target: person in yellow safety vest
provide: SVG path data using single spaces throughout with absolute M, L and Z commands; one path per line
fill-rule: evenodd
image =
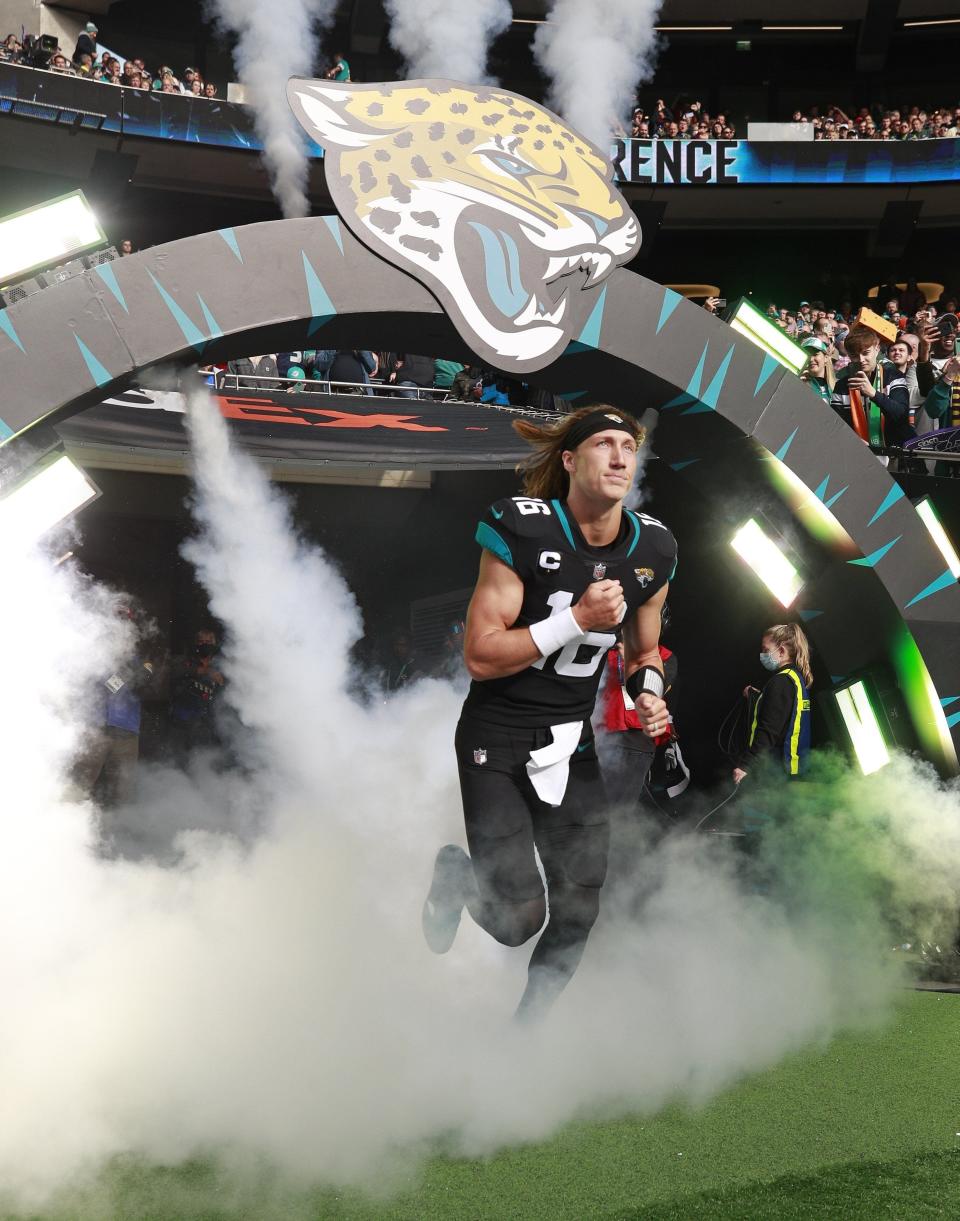
M 796 624 L 770 626 L 762 636 L 760 662 L 772 675 L 757 696 L 751 719 L 747 744 L 736 759 L 733 774 L 734 783 L 740 784 L 757 760 L 766 755 L 775 755 L 782 758 L 786 775 L 794 779 L 802 774 L 810 745 L 810 712 L 809 689 L 812 684 L 809 643 L 802 629 Z M 748 687 L 746 694 L 756 690 Z

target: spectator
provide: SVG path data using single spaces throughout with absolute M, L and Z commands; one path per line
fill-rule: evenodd
M 880 340 L 875 332 L 862 325 L 854 328 L 844 342 L 851 363 L 838 376 L 831 399 L 832 408 L 871 446 L 901 445 L 914 434 L 909 422 L 909 392 L 905 378 L 893 365 L 880 359 Z
M 198 75 L 192 67 L 188 67 L 184 69 L 180 87 L 181 94 L 189 94 L 193 92 L 192 86 L 195 79 L 198 79 Z
M 51 71 L 64 75 L 75 75 L 75 71 L 72 63 L 68 63 L 67 58 L 59 51 L 51 57 L 49 66 Z
M 350 68 L 341 51 L 337 51 L 334 56 L 333 64 L 324 75 L 325 79 L 346 83 L 351 81 L 351 75 Z
M 944 362 L 938 379 L 924 400 L 924 410 L 931 419 L 938 421 L 937 427 L 960 428 L 960 358 L 954 355 Z M 955 464 L 937 464 L 948 467 Z
M 438 359 L 434 363 L 434 384 L 436 388 L 450 391 L 457 375 L 463 370 L 464 366 L 460 362 Z
M 203 88 L 203 96 L 208 99 L 214 99 L 216 96 L 216 85 L 210 81 L 205 81 Z
M 119 252 L 121 257 L 125 257 L 134 253 L 134 250 L 132 240 L 128 238 L 121 239 L 119 246 Z
M 456 376 L 453 381 L 451 398 L 455 401 L 474 402 L 479 398 L 482 373 L 480 366 L 470 366 L 464 368 Z
M 213 746 L 216 742 L 215 711 L 225 682 L 217 663 L 218 642 L 216 634 L 210 627 L 197 630 L 189 655 L 181 659 L 176 667 L 172 680 L 172 692 L 168 710 L 171 745 L 174 754 L 182 763 L 195 748 Z
M 203 87 L 202 83 L 198 77 L 195 77 L 191 82 L 189 91 L 192 96 L 202 96 L 203 92 Z
M 919 337 L 917 361 L 917 375 L 919 391 L 926 398 L 933 387 L 944 366 L 956 354 L 956 326 L 952 315 L 945 315 L 936 323 L 930 321 L 927 311 L 920 311 L 923 315 Z
M 833 364 L 829 357 L 827 346 L 821 338 L 810 336 L 803 341 L 801 346 L 808 354 L 808 364 L 801 376 L 820 397 L 825 402 L 830 403 L 836 382 Z
M 22 51 L 22 45 L 14 34 L 8 34 L 0 48 L 0 61 L 7 62 L 16 63 L 20 62 Z
M 378 360 L 374 352 L 366 350 L 338 350 L 329 371 L 329 379 L 331 383 L 347 383 L 339 387 L 333 386 L 341 392 L 373 394 L 368 387 L 370 377 L 376 374 L 378 367 Z
M 278 372 L 275 354 L 266 354 L 230 361 L 227 365 L 227 373 L 237 375 L 237 388 L 250 389 L 278 389 Z M 257 373 L 257 377 L 249 376 Z
M 907 278 L 905 289 L 899 293 L 899 307 L 904 314 L 911 318 L 919 311 L 926 307 L 926 299 L 924 294 L 918 287 L 916 277 L 911 276 Z
M 92 799 L 99 787 L 105 804 L 118 805 L 128 803 L 134 796 L 138 758 L 141 717 L 141 698 L 154 679 L 153 662 L 144 658 L 137 658 L 107 677 L 98 688 L 98 723 L 74 767 L 74 782 L 87 799 Z M 129 605 L 120 605 L 117 613 L 121 619 L 134 619 L 134 612 Z
M 98 28 L 93 21 L 87 23 L 79 36 L 72 57 L 73 63 L 79 63 L 82 54 L 89 54 L 92 63 L 97 57 L 97 50 Z
M 390 648 L 385 667 L 385 684 L 388 691 L 399 690 L 421 675 L 422 668 L 414 651 L 409 633 L 404 630 L 397 630 L 393 635 L 390 642 Z
M 434 383 L 434 362 L 432 358 L 421 355 L 398 352 L 395 372 L 392 376 L 397 389 L 398 397 L 411 398 L 417 397 L 417 389 L 433 388 Z
M 914 424 L 916 408 L 920 400 L 915 363 L 913 357 L 911 346 L 904 337 L 898 339 L 889 345 L 887 352 L 887 358 L 905 379 L 909 394 L 910 416 L 910 424 Z

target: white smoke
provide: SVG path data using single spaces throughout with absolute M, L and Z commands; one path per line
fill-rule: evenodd
M 234 60 L 239 79 L 245 89 L 247 102 L 253 108 L 256 130 L 263 143 L 263 156 L 277 201 L 285 218 L 308 216 L 311 209 L 306 194 L 309 164 L 304 135 L 290 108 L 286 96 L 286 83 L 290 76 L 310 77 L 314 71 L 318 29 L 330 26 L 337 5 L 335 0 L 207 0 L 216 21 L 236 37 Z
M 226 694 L 245 726 L 242 766 L 226 776 L 199 769 L 189 777 L 145 767 L 137 807 L 116 813 L 110 825 L 149 848 L 176 833 L 175 856 L 106 859 L 97 851 L 98 813 L 70 792 L 66 771 L 90 705 L 84 698 L 131 644 L 107 594 L 38 555 L 4 552 L 0 637 L 7 645 L 0 701 L 3 795 L 0 817 L 0 950 L 5 995 L 0 1017 L 0 1186 L 10 1207 L 28 1208 L 123 1151 L 166 1166 L 214 1149 L 249 1166 L 263 1159 L 299 1180 L 384 1186 L 404 1159 L 423 1156 L 442 1137 L 447 1149 L 474 1155 L 546 1136 L 577 1114 L 652 1111 L 678 1096 L 697 1101 L 846 1023 L 881 1019 L 898 978 L 877 964 L 874 930 L 836 912 L 826 887 L 813 907 L 799 883 L 789 910 L 738 882 L 732 863 L 700 838 L 675 839 L 647 852 L 625 893 L 644 886 L 649 894 L 639 921 L 623 924 L 613 890 L 577 975 L 545 1022 L 532 1030 L 509 1022 L 523 985 L 528 951 L 495 947 L 466 917 L 450 954 L 433 958 L 421 941 L 419 913 L 437 846 L 463 836 L 451 741 L 460 698 L 448 685 L 428 680 L 388 700 L 359 701 L 349 650 L 362 628 L 354 600 L 334 564 L 293 529 L 288 507 L 253 462 L 232 450 L 220 416 L 202 395 L 190 403 L 200 532 L 188 549 L 226 631 Z M 960 871 L 955 794 L 899 760 L 879 779 L 844 782 L 835 819 L 859 856 L 899 879 L 901 906 L 934 885 L 944 904 Z M 828 838 L 832 819 L 821 818 L 815 834 Z
M 488 83 L 487 58 L 491 42 L 512 23 L 512 9 L 508 0 L 385 0 L 385 8 L 391 20 L 389 36 L 391 44 L 406 60 L 409 78 L 438 78 L 455 80 L 471 85 Z
M 548 9 L 546 22 L 538 27 L 534 41 L 534 58 L 551 82 L 548 103 L 572 126 L 603 149 L 609 146 L 615 125 L 625 120 L 631 107 L 636 87 L 652 75 L 657 47 L 656 22 L 662 0 L 554 0 Z

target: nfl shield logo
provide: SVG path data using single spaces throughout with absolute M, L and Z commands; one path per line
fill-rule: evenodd
M 474 763 L 481 766 L 487 762 L 487 750 L 484 748 L 476 748 L 473 752 Z
M 605 576 L 606 568 L 605 564 L 601 563 L 595 563 L 593 570 L 593 579 L 596 581 L 602 580 Z

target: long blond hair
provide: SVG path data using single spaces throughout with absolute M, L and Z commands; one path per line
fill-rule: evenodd
M 531 454 L 520 462 L 516 469 L 523 479 L 522 488 L 526 495 L 540 499 L 563 499 L 569 490 L 569 476 L 563 466 L 562 453 L 570 447 L 565 443 L 571 429 L 580 419 L 599 411 L 612 411 L 623 417 L 626 422 L 635 426 L 635 438 L 638 449 L 645 443 L 646 430 L 639 425 L 631 414 L 606 404 L 595 403 L 565 415 L 558 421 L 543 426 L 523 418 L 512 421 L 514 430 L 533 447 Z
M 764 637 L 769 638 L 776 646 L 785 648 L 794 666 L 801 674 L 807 687 L 811 687 L 813 682 L 810 659 L 810 647 L 807 637 L 798 624 L 789 623 L 770 627 L 763 633 Z

